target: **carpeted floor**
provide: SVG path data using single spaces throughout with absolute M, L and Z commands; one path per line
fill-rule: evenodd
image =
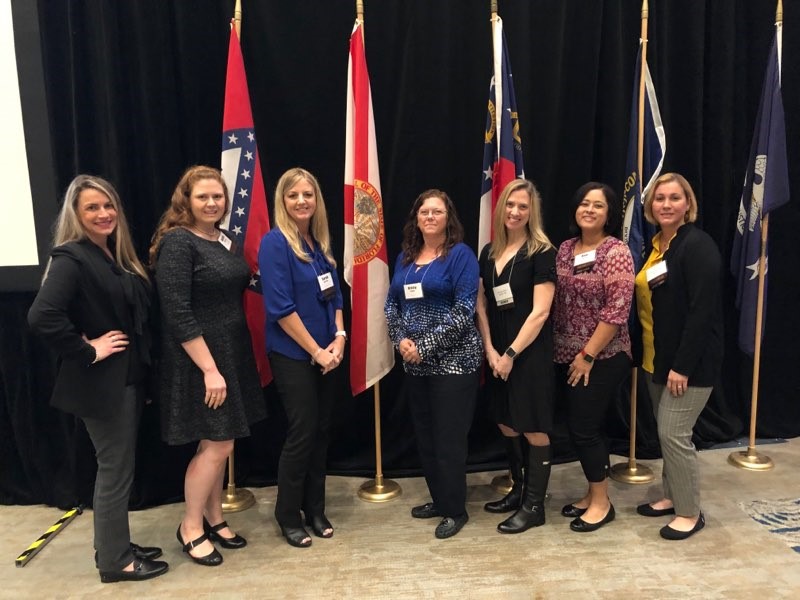
M 254 489 L 258 504 L 247 511 L 227 515 L 229 522 L 251 542 L 245 550 L 223 550 L 225 563 L 216 569 L 194 565 L 181 552 L 174 535 L 183 508 L 179 503 L 130 514 L 134 542 L 162 546 L 171 571 L 158 579 L 136 583 L 101 584 L 93 565 L 91 510 L 76 518 L 24 568 L 14 568 L 14 558 L 64 513 L 58 509 L 40 506 L 1 506 L 0 516 L 0 598 L 174 598 L 184 600 L 212 598 L 349 599 L 485 598 L 490 599 L 751 599 L 797 598 L 800 594 L 800 555 L 775 531 L 792 526 L 787 513 L 797 518 L 798 504 L 788 511 L 783 499 L 797 497 L 800 466 L 800 438 L 763 448 L 777 466 L 770 472 L 746 472 L 727 464 L 728 448 L 700 453 L 705 529 L 687 541 L 667 542 L 657 532 L 670 518 L 645 518 L 635 514 L 635 505 L 659 497 L 659 484 L 633 486 L 612 482 L 610 493 L 618 518 L 595 533 L 572 533 L 559 508 L 583 494 L 585 485 L 578 463 L 555 466 L 551 482 L 546 525 L 517 536 L 499 535 L 494 529 L 501 518 L 482 511 L 483 502 L 497 497 L 488 485 L 495 473 L 472 474 L 468 478 L 468 503 L 471 519 L 460 534 L 448 540 L 436 540 L 432 532 L 438 520 L 424 521 L 409 518 L 410 508 L 429 499 L 422 478 L 399 479 L 404 494 L 390 503 L 369 505 L 355 496 L 361 479 L 337 477 L 329 478 L 327 513 L 337 530 L 332 540 L 315 539 L 311 549 L 290 548 L 280 536 L 273 517 L 275 488 Z M 656 472 L 660 475 L 660 461 L 643 461 Z
M 772 533 L 777 535 L 796 552 L 800 553 L 800 499 L 783 499 L 781 500 L 760 500 L 739 503 L 742 509 L 757 522 L 763 525 Z

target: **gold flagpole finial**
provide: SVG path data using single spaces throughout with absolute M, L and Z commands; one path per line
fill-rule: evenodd
M 364 0 L 356 0 L 356 8 L 357 18 L 358 20 L 363 22 L 364 18 Z
M 648 0 L 643 0 L 642 4 L 641 13 L 641 18 L 646 20 L 649 16 L 649 11 Z
M 241 0 L 236 0 L 235 4 L 233 21 L 236 32 L 238 37 L 241 37 L 241 25 L 242 15 Z
M 490 0 L 490 13 L 491 11 L 493 17 L 497 15 L 498 9 L 498 4 L 497 0 Z
M 778 0 L 777 4 L 776 13 L 776 23 L 782 23 L 783 17 L 783 9 L 782 0 Z

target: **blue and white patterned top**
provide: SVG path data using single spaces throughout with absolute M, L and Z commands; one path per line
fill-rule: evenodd
M 398 257 L 385 306 L 389 334 L 395 347 L 406 337 L 415 342 L 422 361 L 419 365 L 402 363 L 406 372 L 417 376 L 472 373 L 480 367 L 483 357 L 482 342 L 475 323 L 475 313 L 479 276 L 479 266 L 473 250 L 461 242 L 453 247 L 447 256 L 421 266 L 415 264 L 403 265 L 403 253 Z M 404 284 L 422 283 L 424 297 L 419 299 L 405 299 Z

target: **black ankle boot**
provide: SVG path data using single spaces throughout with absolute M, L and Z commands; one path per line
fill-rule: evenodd
M 521 533 L 531 528 L 543 525 L 545 521 L 544 501 L 551 470 L 551 446 L 537 446 L 527 445 L 527 454 L 528 458 L 525 476 L 524 494 L 520 508 L 510 517 L 498 525 L 497 530 L 502 533 Z
M 522 499 L 524 479 L 524 462 L 522 445 L 527 443 L 524 436 L 520 435 L 515 437 L 505 437 L 506 446 L 509 463 L 509 468 L 512 478 L 512 487 L 509 493 L 503 498 L 497 501 L 489 502 L 484 505 L 484 510 L 491 513 L 504 513 L 514 511 L 520 508 Z

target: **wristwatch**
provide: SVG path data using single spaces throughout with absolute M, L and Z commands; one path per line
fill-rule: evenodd
M 510 345 L 505 351 L 504 354 L 513 360 L 516 357 L 517 353 Z
M 584 348 L 580 352 L 580 353 L 584 361 L 590 364 L 594 362 L 594 356 L 591 355 L 586 352 Z

